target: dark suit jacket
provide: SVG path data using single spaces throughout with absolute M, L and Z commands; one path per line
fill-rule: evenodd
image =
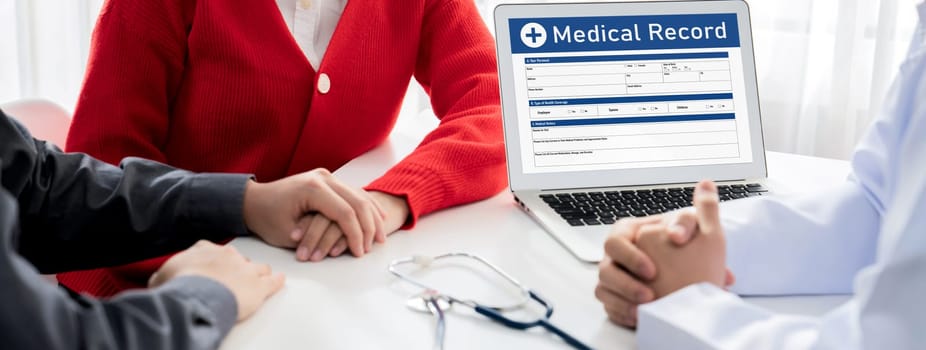
M 34 140 L 27 131 L 0 111 L 0 279 L 0 349 L 78 349 L 89 348 L 136 349 L 141 348 L 162 349 L 215 348 L 233 325 L 237 316 L 237 303 L 229 290 L 213 280 L 200 277 L 177 278 L 157 289 L 127 292 L 109 300 L 97 300 L 69 294 L 44 280 L 39 274 L 118 265 L 183 249 L 200 239 L 223 240 L 247 232 L 242 216 L 243 194 L 248 175 L 193 174 L 147 160 L 128 158 L 117 168 L 82 154 L 67 154 L 42 141 Z

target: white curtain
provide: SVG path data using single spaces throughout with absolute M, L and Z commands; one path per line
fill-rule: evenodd
M 880 107 L 883 96 L 902 59 L 916 24 L 915 4 L 922 0 L 749 0 L 752 18 L 759 89 L 766 146 L 769 150 L 845 159 L 849 157 L 854 146 Z M 478 0 L 484 19 L 492 27 L 492 11 L 497 4 L 528 1 Z
M 23 98 L 43 98 L 53 101 L 72 112 L 76 102 L 82 80 L 88 54 L 91 32 L 103 0 L 0 0 L 0 67 L 0 103 Z
M 916 25 L 916 0 L 750 0 L 754 33 L 758 77 L 766 145 L 772 150 L 845 159 L 849 157 L 854 146 L 881 108 L 883 98 L 905 54 Z
M 838 158 L 847 158 L 861 134 L 875 115 L 892 77 L 896 72 L 916 23 L 915 6 L 919 0 L 749 0 L 751 8 L 766 147 L 772 150 Z M 39 97 L 51 100 L 73 111 L 83 76 L 92 28 L 103 0 L 0 0 L 0 84 L 0 102 L 27 97 Z M 413 83 L 405 109 L 410 117 L 399 121 L 399 128 L 431 128 L 434 118 L 414 111 L 427 109 L 427 100 Z M 491 29 L 492 9 L 505 0 L 475 0 Z

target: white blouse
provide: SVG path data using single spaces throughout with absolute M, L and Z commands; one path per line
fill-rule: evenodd
M 296 42 L 301 49 L 312 66 L 318 70 L 325 52 L 348 0 L 277 0 L 281 13 Z

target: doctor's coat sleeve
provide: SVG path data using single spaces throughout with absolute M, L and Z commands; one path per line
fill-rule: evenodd
M 639 308 L 638 341 L 640 348 L 675 349 L 920 349 L 926 342 L 926 301 L 926 215 L 926 106 L 926 55 L 922 23 L 918 37 L 886 102 L 886 110 L 869 130 L 852 158 L 853 175 L 850 181 L 829 192 L 787 201 L 783 199 L 767 199 L 730 204 L 722 209 L 728 240 L 728 263 L 738 277 L 736 291 L 742 294 L 824 293 L 855 292 L 851 300 L 821 318 L 777 315 L 747 303 L 735 295 L 708 284 L 692 285 Z M 926 3 L 920 6 L 921 19 L 926 17 Z
M 0 274 L 0 347 L 14 349 L 139 349 L 143 348 L 184 349 L 215 348 L 237 319 L 237 304 L 231 292 L 218 282 L 202 277 L 180 277 L 152 290 L 127 292 L 107 301 L 74 296 L 42 279 L 38 274 L 121 264 L 183 248 L 200 239 L 223 240 L 246 231 L 241 212 L 246 175 L 196 175 L 142 159 L 127 159 L 119 168 L 100 162 L 82 154 L 64 154 L 46 143 L 32 139 L 26 130 L 0 111 Z

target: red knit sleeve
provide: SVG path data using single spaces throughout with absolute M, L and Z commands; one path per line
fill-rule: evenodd
M 434 112 L 442 121 L 410 155 L 368 186 L 367 190 L 375 190 L 406 196 L 410 209 L 412 221 L 406 228 L 412 226 L 419 216 L 444 208 L 487 198 L 497 193 L 506 186 L 505 158 L 494 43 L 472 0 L 437 0 L 426 3 L 415 77 L 429 94 Z
M 108 0 L 103 6 L 94 31 L 85 78 L 66 145 L 67 151 L 84 152 L 110 163 L 118 163 L 123 157 L 136 156 L 165 162 L 165 158 L 159 146 L 164 144 L 167 132 L 169 104 L 181 82 L 186 46 L 186 31 L 195 1 L 181 1 L 177 0 L 155 1 Z

